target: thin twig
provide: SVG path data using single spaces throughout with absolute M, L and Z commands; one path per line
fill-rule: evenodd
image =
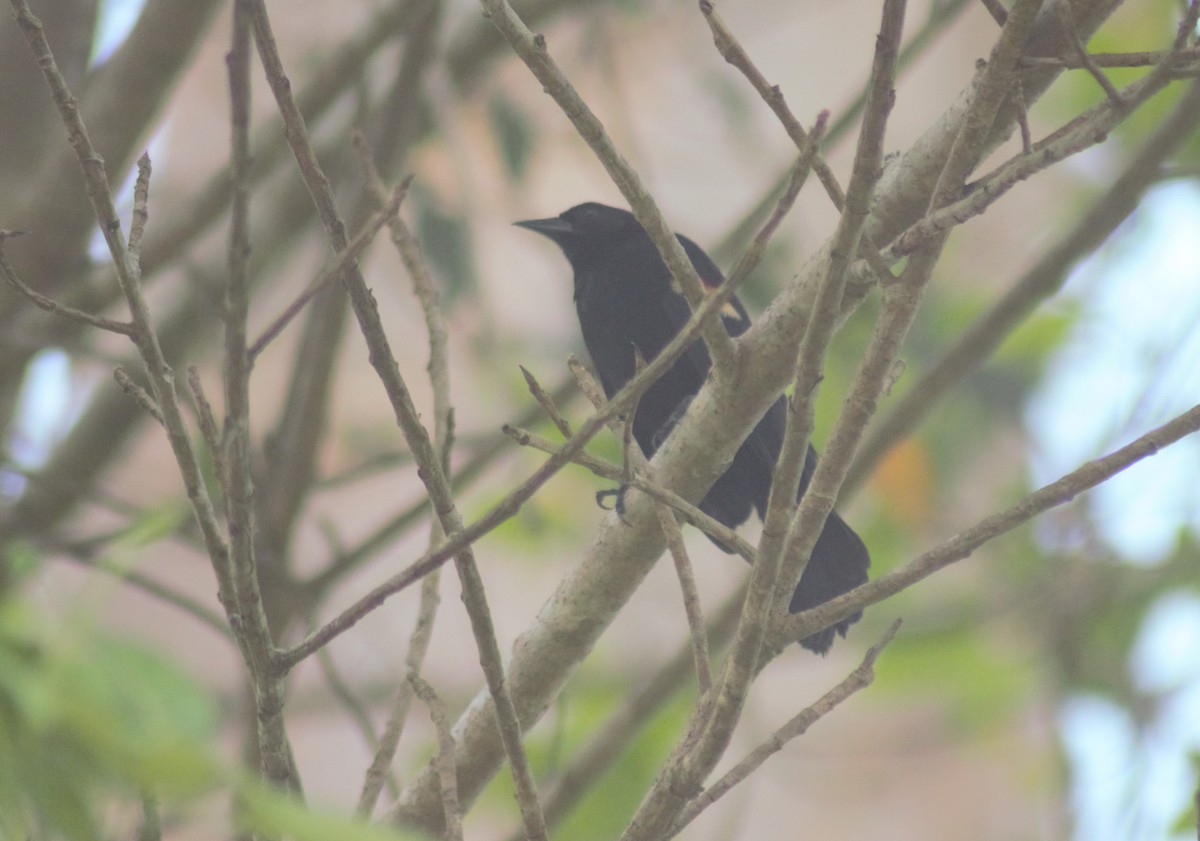
M 756 268 L 773 236 L 792 207 L 813 168 L 824 139 L 829 115 L 829 111 L 821 111 L 815 119 L 813 128 L 807 135 L 806 144 L 802 149 L 788 176 L 786 184 L 772 211 L 739 258 L 733 269 L 727 282 L 738 284 Z
M 616 149 L 600 121 L 578 94 L 549 54 L 543 36 L 532 33 L 506 0 L 480 0 L 485 15 L 496 27 L 569 119 L 593 151 L 630 205 L 632 212 L 650 237 L 694 312 L 698 311 L 706 297 L 705 289 L 693 265 L 638 174 Z M 714 374 L 719 377 L 732 369 L 735 354 L 732 340 L 718 320 L 703 325 L 701 335 L 713 361 Z
M 1110 79 L 1105 75 L 1097 64 L 1089 56 L 1086 46 L 1081 39 L 1077 31 L 1069 3 L 1058 3 L 1057 10 L 1060 20 L 1060 25 L 1068 38 L 1068 42 L 1080 63 L 1093 77 L 1105 92 L 1111 104 L 1119 111 L 1125 107 L 1122 98 Z
M 330 649 L 326 648 L 318 652 L 317 659 L 321 674 L 328 686 L 333 697 L 344 709 L 353 723 L 359 731 L 364 743 L 368 748 L 375 749 L 378 743 L 367 707 L 355 694 L 354 690 L 339 672 Z
M 1124 447 L 1086 464 L 1033 492 L 1005 510 L 987 517 L 948 540 L 929 550 L 903 566 L 812 609 L 782 618 L 772 641 L 772 653 L 778 653 L 791 640 L 799 639 L 831 625 L 868 606 L 898 593 L 946 566 L 970 556 L 980 546 L 1054 507 L 1065 504 L 1143 459 L 1156 454 L 1177 441 L 1200 430 L 1200 403 Z
M 443 471 L 449 474 L 449 455 L 453 440 L 453 411 L 450 401 L 448 335 L 437 289 L 429 272 L 419 244 L 397 212 L 388 220 L 392 239 L 408 272 L 424 314 L 429 340 L 430 354 L 428 366 L 434 401 L 434 447 L 438 450 Z M 413 680 L 419 676 L 428 649 L 439 604 L 440 569 L 434 569 L 423 579 L 417 620 L 410 638 L 405 663 L 409 679 L 401 682 L 379 745 L 365 776 L 358 806 L 359 813 L 367 817 L 374 810 L 384 779 L 391 779 L 390 770 L 410 709 Z M 353 140 L 367 184 L 378 206 L 384 207 L 388 199 L 388 192 L 362 135 L 356 132 Z M 445 799 L 447 825 L 452 827 L 451 815 L 461 831 L 457 798 L 454 794 L 453 801 Z M 430 7 L 423 23 L 425 37 L 430 38 L 437 20 L 436 7 Z M 445 535 L 435 518 L 431 526 L 431 546 Z M 438 767 L 445 798 L 448 784 L 444 776 L 443 752 L 439 750 Z M 411 178 L 401 184 L 406 190 Z M 414 60 L 424 60 L 413 52 Z M 452 775 L 453 769 L 451 742 L 450 749 Z
M 647 463 L 640 448 L 640 442 L 635 441 L 634 426 L 640 402 L 640 398 L 632 404 L 625 413 L 619 431 L 621 437 L 623 461 L 622 484 L 628 484 L 634 473 L 636 465 L 648 470 Z M 635 344 L 634 349 L 634 371 L 635 375 L 645 368 L 647 362 Z M 592 375 L 590 370 L 582 368 L 576 372 L 578 380 L 582 374 L 588 377 Z M 595 383 L 593 388 L 599 388 L 601 384 Z M 594 404 L 598 409 L 603 403 Z M 655 435 L 663 434 L 660 429 Z
M 760 555 L 765 552 L 770 538 L 780 541 L 770 551 L 782 552 L 777 580 L 784 585 L 773 587 L 775 605 L 758 605 L 765 617 L 772 607 L 788 604 L 793 582 L 799 582 L 811 554 L 811 545 L 797 549 L 800 512 L 796 506 L 799 480 L 807 460 L 814 421 L 816 392 L 824 375 L 825 355 L 834 335 L 851 264 L 864 231 L 882 167 L 884 138 L 888 119 L 894 103 L 895 74 L 906 6 L 901 3 L 885 5 L 868 88 L 867 102 L 843 212 L 831 246 L 827 274 L 818 289 L 798 353 L 793 381 L 794 387 L 780 462 L 787 470 L 776 469 L 773 479 Z M 820 489 L 808 488 L 805 503 L 814 512 L 804 526 L 820 532 L 837 498 L 833 496 L 819 497 Z M 758 652 L 743 651 L 745 675 L 752 674 Z
M 1006 25 L 1008 17 L 1008 12 L 998 0 L 980 0 L 997 25 L 1002 28 Z
M 128 242 L 128 249 L 132 258 L 136 261 L 140 259 L 140 247 L 149 217 L 148 203 L 149 197 L 150 162 L 148 154 L 144 153 L 138 160 L 138 174 L 135 181 L 134 190 L 134 198 Z
M 877 643 L 868 650 L 857 668 L 814 703 L 797 714 L 714 783 L 690 801 L 672 824 L 665 838 L 674 837 L 701 813 L 737 785 L 744 781 L 768 759 L 794 739 L 804 734 L 815 723 L 854 694 L 870 685 L 875 679 L 874 664 L 882 650 L 892 641 L 901 624 L 901 620 L 896 619 Z
M 453 409 L 450 400 L 448 333 L 438 291 L 429 270 L 420 245 L 398 213 L 394 213 L 389 220 L 391 236 L 412 281 L 414 292 L 421 304 L 428 334 L 430 353 L 428 367 L 433 395 L 434 415 L 434 439 L 440 450 L 447 451 L 452 442 Z M 382 181 L 375 172 L 370 179 L 378 202 L 382 204 L 385 194 Z M 373 165 L 368 158 L 366 162 L 369 171 L 374 172 Z M 408 179 L 401 186 L 407 191 Z
M 676 512 L 687 522 L 717 542 L 753 565 L 757 556 L 755 548 L 732 529 L 716 520 L 675 493 L 654 483 L 637 471 L 628 478 L 627 486 L 647 494 Z M 585 451 L 572 457 L 572 462 L 589 470 L 599 477 L 619 482 L 626 476 L 624 467 L 591 455 Z M 549 454 L 556 454 L 562 449 L 562 445 L 550 441 L 530 431 L 506 424 L 503 428 L 504 433 L 523 446 L 528 446 Z
M 550 395 L 546 393 L 532 373 L 521 364 L 520 369 L 531 393 L 565 439 L 572 437 L 570 426 L 557 407 Z
M 586 364 L 574 354 L 569 354 L 567 361 L 568 369 L 572 375 L 576 384 L 584 395 L 594 407 L 600 407 L 605 405 L 606 398 L 603 389 L 598 380 Z M 620 432 L 620 426 L 612 424 L 614 431 Z
M 723 754 L 744 707 L 774 604 L 784 560 L 804 562 L 792 554 L 787 525 L 790 519 L 807 453 L 811 423 L 811 402 L 821 375 L 825 350 L 833 335 L 848 267 L 860 243 L 880 165 L 884 131 L 893 100 L 895 66 L 906 8 L 905 0 L 888 0 L 884 6 L 872 73 L 872 83 L 853 172 L 828 271 L 810 315 L 796 366 L 796 399 L 803 407 L 799 412 L 789 412 L 781 456 L 775 470 L 760 547 L 732 650 L 726 658 L 709 714 L 699 707 L 692 716 L 702 724 L 698 737 L 684 740 L 675 750 L 625 832 L 625 839 L 658 839 L 687 802 L 681 795 L 701 784 Z M 834 501 L 828 498 L 819 522 L 813 526 L 818 532 Z M 811 491 L 804 502 L 813 508 Z
M 965 197 L 936 208 L 899 235 L 882 253 L 885 260 L 891 262 L 907 256 L 932 239 L 943 235 L 953 228 L 981 214 L 1017 184 L 1069 157 L 1106 140 L 1110 133 L 1128 114 L 1147 101 L 1171 82 L 1170 73 L 1151 73 L 1129 85 L 1119 94 L 1122 104 L 1119 108 L 1106 99 L 1034 145 L 1029 153 L 1019 154 L 974 182 Z
M 692 522 L 695 513 L 733 535 L 731 531 L 673 493 L 655 486 L 652 492 L 656 499 L 655 509 L 680 585 L 688 625 L 700 696 L 707 696 L 712 686 L 711 662 L 704 620 L 693 570 L 673 508 L 676 503 L 666 501 L 672 497 L 689 511 L 684 517 Z M 623 467 L 616 473 L 621 485 L 617 492 L 621 496 L 631 487 L 651 487 L 652 483 L 640 480 L 640 476 L 651 473 L 648 463 L 633 435 L 633 421 L 637 410 L 636 403 L 627 413 L 619 431 L 622 436 Z M 569 366 L 581 388 L 597 408 L 603 406 L 605 399 L 602 387 L 589 370 L 573 354 L 569 359 Z M 506 428 L 521 444 L 532 444 L 531 436 Z M 635 373 L 645 368 L 645 360 L 635 347 Z M 618 506 L 618 517 L 623 514 Z
M 204 392 L 198 369 L 194 366 L 189 366 L 187 372 L 187 382 L 198 424 L 216 469 L 216 474 L 223 487 L 226 482 L 225 460 L 220 435 L 211 404 Z
M 135 569 L 130 569 L 128 564 L 114 562 L 102 553 L 104 545 L 121 539 L 127 530 L 123 527 L 102 538 L 93 537 L 62 542 L 51 540 L 46 544 L 56 555 L 109 575 L 162 601 L 183 612 L 215 632 L 226 641 L 233 642 L 233 636 L 225 618 L 199 601 Z
M 77 323 L 134 338 L 137 330 L 132 323 L 118 321 L 89 313 L 64 304 L 59 303 L 30 287 L 21 280 L 5 256 L 4 249 L 4 240 L 23 234 L 18 231 L 0 231 L 0 268 L 8 282 L 16 291 L 28 299 L 37 307 L 47 312 L 59 315 Z
M 870 429 L 847 476 L 846 486 L 857 487 L 890 447 L 913 431 L 922 418 L 929 416 L 956 384 L 973 372 L 998 348 L 1013 329 L 1030 315 L 1040 303 L 1061 289 L 1073 264 L 1101 244 L 1136 207 L 1143 192 L 1156 181 L 1162 162 L 1200 125 L 1200 83 L 1192 83 L 1172 112 L 1115 179 L 1112 186 L 1082 215 L 1074 228 L 1044 252 L 1043 256 L 986 313 L 973 323 L 893 405 L 890 412 Z
M 284 700 L 282 674 L 274 668 L 274 647 L 264 612 L 256 550 L 254 486 L 250 431 L 250 374 L 254 362 L 247 349 L 247 330 L 249 311 L 249 171 L 249 134 L 252 9 L 248 0 L 235 0 L 233 7 L 232 45 L 227 59 L 231 99 L 231 175 L 233 183 L 228 275 L 223 306 L 225 333 L 223 361 L 225 412 L 220 451 L 223 458 L 224 497 L 234 587 L 240 609 L 256 611 L 259 620 L 248 623 L 247 644 L 254 660 L 254 696 L 259 720 L 268 715 L 278 720 L 273 738 L 258 735 L 262 767 L 269 780 L 294 792 L 300 792 L 300 779 L 282 727 Z
M 606 773 L 656 715 L 689 683 L 694 671 L 694 655 L 690 637 L 675 652 L 656 674 L 641 686 L 634 688 L 616 711 L 590 735 L 586 743 L 573 753 L 568 766 L 552 781 L 545 799 L 547 821 L 552 826 L 557 825 L 570 814 L 573 806 L 593 788 L 596 781 Z M 705 632 L 714 648 L 718 648 L 732 636 L 744 601 L 744 586 L 725 600 L 712 617 Z M 523 841 L 513 835 L 508 841 Z
M 671 509 L 661 503 L 656 506 L 656 512 L 674 564 L 682 595 L 692 648 L 698 691 L 701 697 L 708 695 L 713 684 L 710 662 L 709 648 L 704 619 L 694 575 L 679 526 Z
M 249 189 L 247 183 L 250 98 L 250 61 L 251 51 L 249 6 L 242 0 L 235 0 L 233 6 L 232 45 L 226 59 L 230 93 L 230 175 L 233 186 L 226 280 L 223 305 L 224 345 L 223 367 L 225 411 L 219 449 L 225 468 L 222 474 L 225 512 L 228 527 L 235 593 L 261 598 L 255 554 L 254 493 L 251 465 L 249 417 L 250 409 L 249 380 L 251 365 L 246 352 L 246 330 L 249 306 Z
M 358 805 L 358 814 L 367 818 L 373 811 L 384 781 L 388 776 L 411 707 L 412 687 L 410 681 L 406 680 L 399 685 L 388 719 L 376 750 L 366 774 Z M 423 579 L 417 619 L 410 637 L 405 662 L 408 675 L 418 675 L 424 662 L 432 635 L 434 620 L 440 600 L 439 590 L 440 570 L 435 569 Z
M 29 9 L 27 0 L 12 0 L 18 23 L 51 90 L 51 94 L 83 172 L 87 194 L 113 260 L 119 285 L 127 302 L 135 330 L 133 338 L 146 365 L 152 393 L 163 416 L 164 425 L 218 581 L 218 594 L 235 633 L 246 667 L 256 685 L 260 746 L 266 777 L 282 786 L 295 789 L 300 785 L 290 758 L 282 714 L 282 685 L 272 663 L 273 651 L 261 601 L 237 592 L 233 582 L 229 546 L 218 522 L 178 401 L 173 375 L 153 327 L 153 320 L 141 288 L 137 266 L 120 234 L 121 227 L 102 160 L 90 140 L 77 103 L 58 68 L 40 22 Z
M 1029 154 L 1032 150 L 1032 134 L 1028 117 L 1028 112 L 1023 89 L 1020 79 L 1018 78 L 1015 84 L 1013 94 L 1013 103 L 1016 109 L 1016 119 L 1019 129 L 1022 145 L 1022 153 Z
M 737 284 L 728 281 L 715 292 L 710 294 L 676 337 L 650 362 L 642 373 L 634 377 L 599 411 L 593 414 L 561 449 L 478 520 L 448 537 L 444 544 L 427 552 L 407 568 L 378 585 L 322 628 L 291 649 L 280 653 L 280 667 L 288 669 L 353 626 L 392 595 L 410 586 L 433 569 L 445 563 L 464 547 L 469 546 L 514 515 L 535 492 L 582 451 L 588 442 L 678 359 L 698 336 L 700 324 L 715 317 L 736 292 Z
M 1168 50 L 1155 51 L 1126 52 L 1118 53 L 1087 53 L 1087 59 L 1093 66 L 1103 68 L 1132 68 L 1154 66 L 1159 64 L 1174 51 Z M 1045 67 L 1075 69 L 1084 69 L 1084 65 L 1077 54 L 1072 56 L 1058 57 L 1025 56 L 1020 59 L 1022 67 Z M 1179 71 L 1200 60 L 1200 48 L 1191 47 L 1175 52 L 1178 59 L 1174 70 Z
M 333 259 L 311 283 L 268 326 L 250 346 L 248 353 L 251 361 L 255 360 L 263 351 L 305 307 L 313 298 L 333 283 L 373 240 L 378 231 L 394 218 L 405 196 L 411 179 L 407 179 L 397 187 L 388 204 L 372 215 L 353 238 L 337 252 Z
M 461 807 L 459 803 L 457 787 L 457 775 L 454 758 L 455 744 L 447 718 L 445 706 L 430 684 L 415 673 L 409 673 L 408 680 L 416 695 L 427 707 L 437 735 L 438 751 L 434 760 L 441 786 L 445 825 L 442 837 L 448 841 L 462 841 L 463 836 Z
M 715 45 L 722 58 L 741 72 L 776 116 L 802 155 L 811 155 L 811 164 L 836 210 L 843 212 L 846 197 L 832 170 L 813 146 L 807 133 L 788 105 L 779 86 L 770 84 L 717 12 L 712 0 L 700 0 L 699 8 L 711 30 Z M 890 276 L 887 266 L 878 257 L 876 248 L 868 236 L 861 241 L 862 255 L 881 280 Z
M 113 372 L 114 379 L 123 391 L 130 396 L 149 414 L 160 424 L 164 424 L 164 418 L 161 410 L 151 394 L 139 384 L 121 367 L 116 367 Z
M 453 498 L 438 451 L 423 424 L 391 350 L 375 301 L 356 263 L 348 264 L 343 281 L 369 351 L 369 358 L 391 402 L 396 421 L 419 466 L 418 473 L 430 495 L 441 526 L 452 540 L 464 533 L 464 525 Z M 531 841 L 541 841 L 547 837 L 535 787 L 522 741 L 520 725 L 504 674 L 504 668 L 486 596 L 471 547 L 467 542 L 453 555 L 480 660 L 494 705 L 522 813 Z M 285 132 L 333 247 L 340 251 L 346 248 L 345 228 L 329 184 L 313 152 L 302 117 L 295 105 L 263 0 L 252 0 L 256 44 L 271 88 L 284 121 Z

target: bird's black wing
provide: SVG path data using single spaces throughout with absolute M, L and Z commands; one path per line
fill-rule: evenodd
M 654 449 L 658 447 L 686 412 L 695 393 L 706 378 L 711 365 L 710 357 L 702 339 L 695 339 L 675 365 L 683 370 L 680 379 L 696 384 L 671 411 L 665 423 L 656 431 Z M 690 320 L 692 313 L 687 302 L 668 273 L 668 282 L 661 297 L 662 316 L 669 327 L 669 335 L 676 336 Z M 698 245 L 686 237 L 677 236 L 706 290 L 711 292 L 724 284 L 724 277 L 720 270 Z M 738 336 L 746 331 L 751 323 L 744 306 L 735 297 L 723 307 L 721 315 L 722 323 L 729 335 Z M 661 270 L 668 272 L 664 264 Z
M 752 472 L 762 471 L 759 475 L 767 477 L 765 489 L 752 488 L 755 505 L 761 515 L 764 511 L 769 483 L 782 443 L 786 418 L 784 402 L 783 397 L 770 407 L 746 441 L 738 455 L 738 459 L 748 459 L 750 463 L 745 465 Z M 706 288 L 713 292 L 726 282 L 722 272 L 701 248 L 686 237 L 678 236 L 680 241 Z M 751 319 L 739 298 L 735 294 L 721 311 L 722 324 L 730 335 L 737 338 L 751 327 Z M 679 322 L 674 331 L 681 329 L 691 314 L 686 301 L 681 295 L 672 293 L 664 306 L 673 322 Z M 710 365 L 709 355 L 703 341 L 697 340 L 689 349 L 686 355 L 702 376 L 706 376 Z M 814 467 L 814 460 L 810 455 L 804 469 L 804 485 Z

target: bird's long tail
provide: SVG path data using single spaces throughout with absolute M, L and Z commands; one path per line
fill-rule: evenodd
M 831 512 L 790 602 L 789 611 L 795 613 L 817 606 L 866 582 L 870 559 L 868 551 L 862 540 L 836 512 Z M 859 620 L 863 614 L 859 611 L 828 627 L 801 640 L 802 647 L 822 655 L 828 651 L 837 633 L 844 637 L 850 625 Z

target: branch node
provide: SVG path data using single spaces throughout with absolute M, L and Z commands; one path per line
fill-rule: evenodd
M 570 426 L 555 404 L 552 397 L 544 390 L 531 372 L 520 364 L 520 369 L 531 393 L 555 425 L 564 438 L 572 437 Z
M 114 371 L 114 379 L 124 392 L 132 397 L 158 422 L 165 425 L 162 413 L 157 403 L 150 393 L 132 379 L 128 373 L 122 367 L 117 367 Z

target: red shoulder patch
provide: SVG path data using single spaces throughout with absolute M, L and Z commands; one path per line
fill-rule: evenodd
M 721 277 L 711 277 L 699 272 L 697 273 L 701 281 L 707 289 L 711 291 L 719 288 L 723 282 Z

